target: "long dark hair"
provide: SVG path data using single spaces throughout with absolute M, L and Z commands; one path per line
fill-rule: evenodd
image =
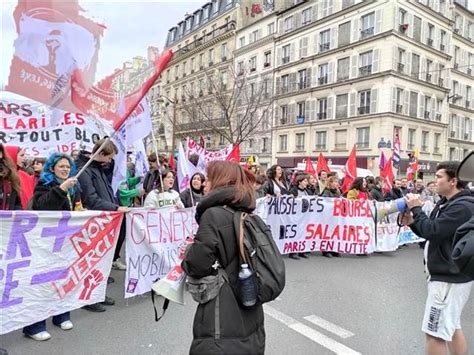
M 168 174 L 168 173 L 172 173 L 174 178 L 176 178 L 176 175 L 174 171 L 170 169 L 161 169 L 156 176 L 155 184 L 155 189 L 159 190 L 158 191 L 158 192 L 162 192 L 163 190 L 162 183 L 161 185 L 162 180 L 164 180 Z M 161 177 L 160 179 L 160 175 L 161 173 Z
M 231 186 L 235 187 L 234 191 L 233 202 L 235 203 L 239 203 L 243 201 L 250 201 L 253 205 L 247 207 L 254 208 L 255 206 L 255 193 L 254 189 L 255 177 L 252 173 L 242 168 L 239 164 L 228 161 L 211 161 L 208 165 L 207 170 L 208 174 L 208 178 L 207 178 L 211 185 L 211 191 L 222 187 Z
M 281 179 L 284 183 L 286 183 L 286 178 L 285 173 L 280 165 L 276 164 L 275 164 L 268 169 L 267 173 L 267 177 L 272 180 L 276 180 L 276 171 L 279 166 L 282 170 L 282 174 Z
M 1 155 L 0 162 L 0 177 L 10 182 L 11 188 L 19 194 L 21 189 L 20 184 L 20 179 L 17 173 L 15 168 L 15 164 L 11 158 L 7 155 L 4 147 L 2 143 L 0 143 L 0 151 Z
M 351 189 L 357 189 L 359 191 L 365 191 L 365 190 L 363 186 L 364 178 L 362 177 L 356 177 L 353 182 L 350 188 Z
M 204 183 L 206 179 L 204 175 L 202 173 L 198 172 L 194 174 L 193 174 L 189 182 L 191 191 L 193 191 L 196 193 L 198 193 L 203 194 L 204 190 Z M 192 182 L 194 178 L 196 175 L 200 177 L 201 181 L 201 187 L 199 190 L 195 190 L 192 185 Z

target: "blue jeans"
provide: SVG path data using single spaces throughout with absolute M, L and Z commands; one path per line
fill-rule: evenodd
M 34 335 L 46 330 L 46 320 L 43 320 L 25 327 L 23 329 L 23 333 L 27 335 Z M 62 314 L 54 316 L 52 320 L 54 325 L 58 326 L 62 323 L 66 321 L 70 320 L 70 312 L 67 312 Z

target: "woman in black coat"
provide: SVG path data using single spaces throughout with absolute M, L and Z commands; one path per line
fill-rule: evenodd
M 321 197 L 339 198 L 342 196 L 341 192 L 339 188 L 339 181 L 337 176 L 330 176 L 327 180 L 326 186 L 323 191 L 321 195 Z M 339 257 L 341 255 L 337 252 L 333 252 L 329 251 L 330 252 L 322 252 L 322 255 L 329 258 L 335 257 Z
M 35 188 L 32 204 L 33 210 L 49 210 L 54 211 L 63 210 L 70 211 L 82 209 L 80 197 L 80 193 L 77 186 L 77 179 L 71 176 L 75 176 L 76 170 L 75 165 L 72 159 L 67 155 L 57 153 L 53 153 L 45 163 L 43 172 L 39 181 Z M 44 341 L 50 339 L 51 335 L 46 331 L 46 319 L 23 328 L 23 333 L 27 336 L 37 341 Z M 73 328 L 73 324 L 70 320 L 70 312 L 66 312 L 53 317 L 53 324 L 64 330 L 69 330 Z
M 265 347 L 264 314 L 261 305 L 248 309 L 242 308 L 237 300 L 236 295 L 238 291 L 239 255 L 234 229 L 232 209 L 250 212 L 255 208 L 255 194 L 253 187 L 255 179 L 251 173 L 245 170 L 237 164 L 229 161 L 213 161 L 208 166 L 208 176 L 205 189 L 206 195 L 197 206 L 196 217 L 199 227 L 193 243 L 187 251 L 182 266 L 186 274 L 194 278 L 199 278 L 217 274 L 216 267 L 217 263 L 226 270 L 229 280 L 223 284 L 217 297 L 207 303 L 198 305 L 194 320 L 193 331 L 193 340 L 190 350 L 190 354 L 263 354 Z M 231 207 L 226 209 L 222 206 Z
M 8 156 L 5 151 L 3 144 L 0 143 L 0 210 L 20 210 L 22 209 L 20 197 L 20 179 L 16 171 L 15 166 L 13 162 Z
M 189 188 L 180 193 L 180 198 L 183 203 L 184 207 L 187 208 L 192 207 L 198 204 L 202 198 L 204 194 L 204 190 L 205 176 L 201 173 L 196 173 L 192 175 Z

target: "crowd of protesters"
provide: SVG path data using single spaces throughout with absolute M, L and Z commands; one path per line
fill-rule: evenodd
M 148 155 L 149 171 L 144 177 L 135 176 L 133 163 L 129 161 L 127 167 L 127 179 L 121 182 L 116 194 L 112 188 L 114 157 L 119 152 L 112 141 L 99 140 L 91 151 L 75 151 L 71 156 L 64 154 L 54 153 L 48 157 L 38 158 L 28 161 L 24 150 L 17 147 L 0 145 L 0 202 L 2 210 L 30 209 L 35 210 L 58 210 L 79 211 L 83 210 L 118 211 L 126 212 L 132 207 L 164 208 L 168 207 L 185 208 L 197 206 L 206 198 L 210 188 L 210 183 L 202 173 L 193 174 L 189 182 L 189 187 L 180 193 L 178 191 L 175 171 L 169 167 L 167 159 L 154 153 Z M 270 196 L 291 195 L 296 197 L 305 196 L 320 196 L 330 198 L 345 197 L 350 200 L 364 200 L 389 201 L 403 197 L 411 192 L 420 195 L 421 199 L 435 204 L 441 199 L 436 190 L 436 181 L 425 182 L 419 178 L 410 185 L 407 179 L 395 179 L 391 190 L 384 193 L 383 188 L 384 180 L 380 177 L 356 177 L 346 194 L 341 191 L 339 176 L 334 172 L 320 171 L 317 176 L 301 171 L 286 170 L 276 164 L 263 173 L 255 164 L 246 167 L 246 174 L 250 174 L 252 178 L 240 177 L 246 181 L 252 181 L 253 192 L 241 198 L 244 203 L 250 195 L 253 199 Z M 38 341 L 48 340 L 51 336 L 46 330 L 46 320 L 24 327 L 24 334 Z M 125 222 L 122 223 L 112 265 L 116 270 L 126 270 L 126 264 L 120 260 L 120 253 L 126 234 Z M 64 330 L 72 329 L 73 325 L 68 312 L 53 317 L 53 324 Z M 83 307 L 89 311 L 103 312 L 116 301 L 107 296 L 103 302 Z M 293 253 L 288 256 L 292 259 L 308 258 L 311 253 Z M 76 173 L 90 160 L 92 154 L 93 160 L 79 177 L 75 178 Z M 341 256 L 334 252 L 322 252 L 328 258 Z M 197 165 L 197 157 L 191 156 L 190 161 Z M 108 283 L 114 282 L 113 278 L 109 277 Z M 94 154 L 102 146 L 100 153 Z M 190 263 L 187 267 L 192 270 Z

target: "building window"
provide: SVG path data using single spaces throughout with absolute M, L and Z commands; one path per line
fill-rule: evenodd
M 252 72 L 256 71 L 257 64 L 256 61 L 256 56 L 252 57 L 251 57 L 249 61 L 250 68 L 250 72 Z
M 425 78 L 427 82 L 431 82 L 432 78 L 432 73 L 433 61 L 427 59 L 426 62 L 426 74 Z
M 318 105 L 318 110 L 317 119 L 319 120 L 323 120 L 327 119 L 327 109 L 328 105 L 327 98 L 321 98 L 323 99 L 318 99 L 317 103 Z
M 328 83 L 328 64 L 327 63 L 319 65 L 318 70 L 319 74 L 319 78 L 318 79 L 319 85 L 323 85 Z
M 422 140 L 421 151 L 426 152 L 428 151 L 429 137 L 429 132 L 427 131 L 422 131 Z
M 304 121 L 305 115 L 305 102 L 303 101 L 297 103 L 297 116 L 298 118 L 302 118 Z
M 250 35 L 249 33 L 249 43 L 252 43 L 257 41 L 258 39 L 258 30 L 253 31 Z
M 407 23 L 407 13 L 404 9 L 400 8 L 399 11 L 399 28 L 400 32 L 405 32 L 408 27 L 405 27 L 405 26 Z
M 284 32 L 288 32 L 292 30 L 293 26 L 293 18 L 292 16 L 287 18 L 284 21 Z
M 460 55 L 460 48 L 457 46 L 455 46 L 454 55 L 454 69 L 458 69 L 459 65 Z
M 287 124 L 288 122 L 288 105 L 282 105 L 281 108 L 281 113 L 280 124 Z
M 449 160 L 451 160 L 452 161 L 457 160 L 456 157 L 456 149 L 451 147 L 449 149 Z
M 225 61 L 227 58 L 227 43 L 223 43 L 221 46 L 221 61 Z
M 289 76 L 288 74 L 281 76 L 281 90 L 282 94 L 288 93 L 289 89 Z
M 369 127 L 365 127 L 363 128 L 358 128 L 356 129 L 357 137 L 357 144 L 356 142 L 357 148 L 369 148 L 370 129 Z
M 337 65 L 338 65 L 337 70 L 337 81 L 349 79 L 349 74 L 350 66 L 349 62 L 350 58 L 348 57 L 344 58 L 339 59 Z
M 442 51 L 446 51 L 446 31 L 442 30 L 440 30 L 440 50 Z
M 358 93 L 359 99 L 359 104 L 358 113 L 361 115 L 370 113 L 370 102 L 371 92 L 370 90 L 366 90 Z
M 204 53 L 201 53 L 199 57 L 199 63 L 200 69 L 203 69 L 204 65 Z
M 271 51 L 269 51 L 264 53 L 264 68 L 271 67 Z
M 305 69 L 298 71 L 298 88 L 301 90 L 306 88 L 307 86 L 307 70 Z
M 238 62 L 237 67 L 237 69 L 238 75 L 242 75 L 244 72 L 244 63 L 245 62 L 242 61 Z
M 209 66 L 213 65 L 214 61 L 214 49 L 210 48 L 212 49 L 209 49 Z
M 275 31 L 275 26 L 273 22 L 267 25 L 267 31 L 268 35 L 270 35 L 274 33 Z
M 296 133 L 296 147 L 295 147 L 297 151 L 301 151 L 305 150 L 305 133 Z
M 240 37 L 239 42 L 240 48 L 244 47 L 245 45 L 245 37 Z
M 317 150 L 326 150 L 327 140 L 327 132 L 325 131 L 316 131 L 315 148 Z
M 266 137 L 264 137 L 262 143 L 262 153 L 264 153 L 268 152 L 268 138 Z
M 288 143 L 287 139 L 287 135 L 280 135 L 279 138 L 279 151 L 287 151 L 287 143 Z
M 415 147 L 415 143 L 416 129 L 413 129 L 409 128 L 408 131 L 408 138 L 407 149 L 409 150 L 413 150 Z
M 344 150 L 346 149 L 347 139 L 347 130 L 345 129 L 343 130 L 336 130 L 335 133 L 335 150 Z
M 417 41 L 421 42 L 421 29 L 422 21 L 420 17 L 414 16 L 414 23 L 413 38 Z
M 429 46 L 433 46 L 434 29 L 434 25 L 430 24 L 428 24 L 428 30 L 427 45 Z
M 359 68 L 359 75 L 361 76 L 370 75 L 372 72 L 372 51 L 371 51 L 360 54 L 359 59 L 359 63 L 360 67 Z
M 401 114 L 402 114 L 403 104 L 402 105 L 403 99 L 403 89 L 397 88 L 396 93 L 396 108 L 395 106 L 396 113 Z
M 419 79 L 420 58 L 420 56 L 416 54 L 412 54 L 411 74 L 412 77 L 418 79 Z
M 302 24 L 304 25 L 308 24 L 312 22 L 312 7 L 310 7 L 302 11 Z
M 342 94 L 336 96 L 336 118 L 347 118 L 348 116 L 348 94 Z
M 320 52 L 324 52 L 330 49 L 330 30 L 327 30 L 320 32 Z
M 282 47 L 282 64 L 285 64 L 290 62 L 290 46 L 289 44 Z
M 340 47 L 346 45 L 350 43 L 351 23 L 350 21 L 339 25 L 338 38 L 338 46 Z
M 410 92 L 410 100 L 409 115 L 412 117 L 417 117 L 418 101 L 418 93 L 414 92 Z
M 440 151 L 440 142 L 441 134 L 439 133 L 435 133 L 434 136 L 434 153 L 439 153 Z
M 368 37 L 374 34 L 374 28 L 375 14 L 371 13 L 364 16 L 362 16 L 361 20 L 362 24 L 361 35 L 361 39 L 367 38 Z

